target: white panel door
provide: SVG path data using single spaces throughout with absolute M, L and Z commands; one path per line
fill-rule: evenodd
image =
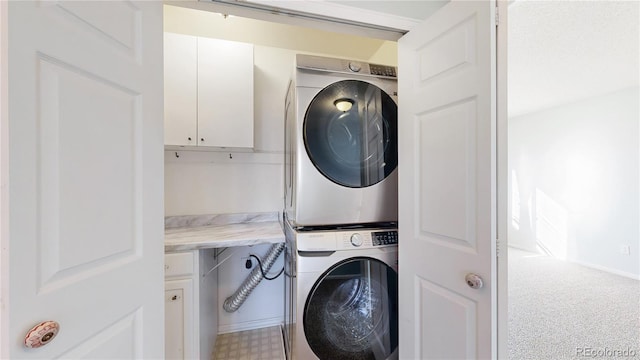
M 497 143 L 498 129 L 496 111 L 496 33 L 494 1 L 452 1 L 399 40 L 399 188 L 399 288 L 402 305 L 400 309 L 400 359 L 475 359 L 496 357 L 497 284 L 496 280 L 497 204 Z M 483 279 L 483 287 L 476 289 L 470 287 L 465 280 L 466 274 L 476 274 Z
M 2 358 L 61 358 L 157 359 L 163 357 L 163 183 L 162 2 L 11 1 L 2 3 L 1 32 L 7 41 L 2 44 L 2 115 L 2 286 Z M 43 347 L 28 350 L 21 344 L 30 327 L 44 320 L 58 321 L 61 328 L 57 337 Z

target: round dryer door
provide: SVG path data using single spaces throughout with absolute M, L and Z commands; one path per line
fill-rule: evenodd
M 398 344 L 398 310 L 397 275 L 396 271 L 382 262 L 371 258 L 353 258 L 332 266 L 314 285 L 305 304 L 303 319 L 304 333 L 309 346 L 319 359 L 335 360 L 344 359 L 363 359 L 380 360 L 387 359 L 396 351 Z
M 306 112 L 303 126 L 305 146 L 310 159 L 317 169 L 326 177 L 336 183 L 346 187 L 359 188 L 371 186 L 381 181 L 394 171 L 397 165 L 397 106 L 391 97 L 377 86 L 363 81 L 345 80 L 331 84 L 319 92 L 311 102 Z

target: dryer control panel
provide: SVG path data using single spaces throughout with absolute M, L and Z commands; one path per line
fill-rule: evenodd
M 397 72 L 396 67 L 392 66 L 367 63 L 366 62 L 354 61 L 343 59 L 337 59 L 310 55 L 296 54 L 296 67 L 299 69 L 336 73 L 357 74 L 367 76 L 373 76 L 383 78 L 397 79 Z
M 371 64 L 369 66 L 371 75 L 386 76 L 393 77 L 397 77 L 396 68 L 391 66 L 388 66 Z

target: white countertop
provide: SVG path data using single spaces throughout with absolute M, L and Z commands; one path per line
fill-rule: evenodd
M 165 219 L 165 252 L 204 249 L 254 245 L 272 243 L 281 243 L 285 241 L 284 234 L 276 213 L 267 213 L 263 214 L 232 214 L 172 217 Z

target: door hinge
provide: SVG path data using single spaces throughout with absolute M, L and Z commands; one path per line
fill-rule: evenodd
M 495 11 L 495 22 L 496 28 L 499 24 L 499 9 L 496 4 Z

